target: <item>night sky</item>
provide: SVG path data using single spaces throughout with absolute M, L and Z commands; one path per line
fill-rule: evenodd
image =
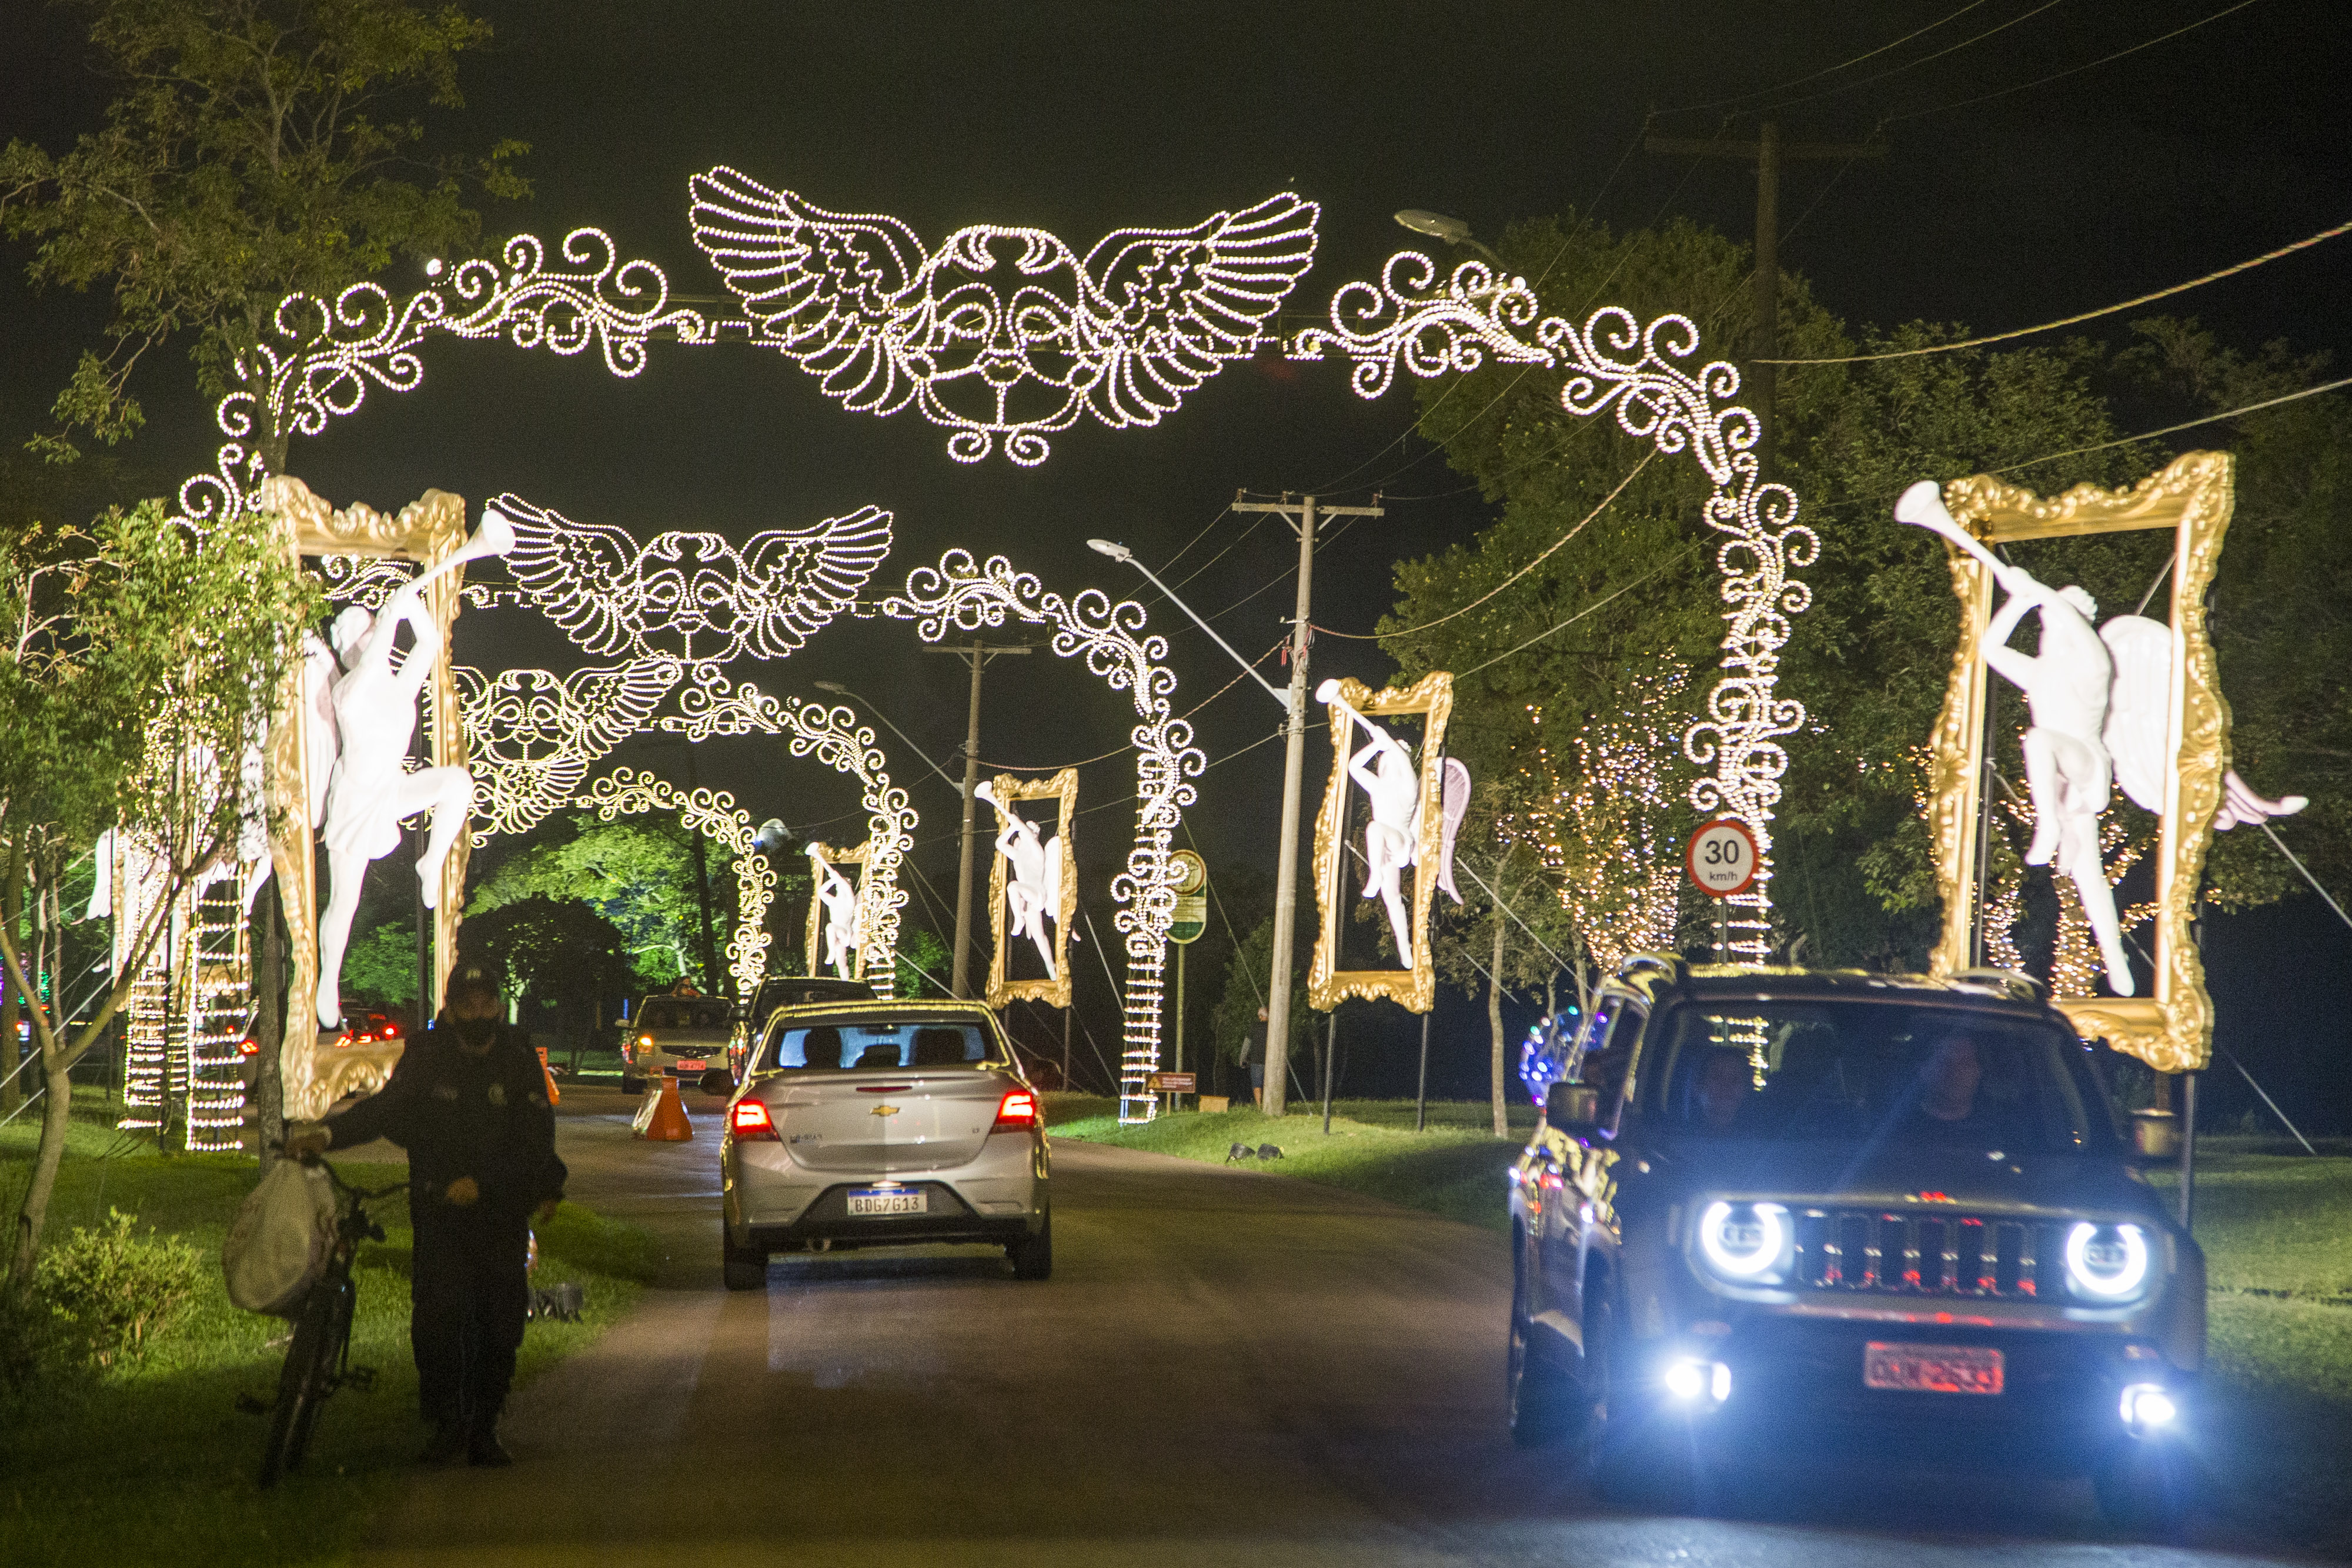
M 1714 135 L 1728 112 L 1776 105 L 1790 139 L 1890 141 L 1883 162 L 1793 166 L 1782 192 L 1782 262 L 1853 321 L 1958 320 L 1983 331 L 2029 324 L 2174 283 L 2343 221 L 2351 162 L 2338 108 L 2347 32 L 2335 7 L 2260 0 L 2178 39 L 1976 106 L 1945 107 L 2093 62 L 2223 9 L 2230 0 L 1989 0 L 1862 64 L 1801 81 L 1951 15 L 1958 5 L 562 5 L 489 0 L 498 45 L 467 67 L 463 141 L 530 140 L 533 202 L 485 208 L 485 239 L 595 224 L 690 296 L 719 293 L 686 226 L 688 176 L 721 162 L 829 208 L 894 214 L 931 242 L 965 223 L 1036 224 L 1084 250 L 1113 227 L 1187 224 L 1288 188 L 1323 204 L 1321 247 L 1290 307 L 1314 312 L 1407 240 L 1389 214 L 1410 205 L 1459 214 L 1479 232 L 1571 205 L 1623 226 L 1680 214 L 1748 236 L 1755 184 L 1748 165 L 1650 156 L 1638 149 L 1648 110 L 1660 134 Z M 1089 535 L 1122 539 L 1156 565 L 1205 530 L 1178 568 L 1196 609 L 1224 610 L 1219 630 L 1253 653 L 1279 635 L 1296 551 L 1278 521 L 1219 515 L 1237 488 L 1387 495 L 1388 517 L 1356 525 L 1317 565 L 1317 620 L 1367 631 L 1391 601 L 1390 564 L 1467 535 L 1489 510 L 1409 427 L 1410 393 L 1359 402 L 1338 366 L 1234 365 L 1155 430 L 1070 429 L 1041 469 L 950 462 L 941 432 L 909 412 L 886 421 L 841 412 L 798 367 L 764 349 L 658 346 L 644 376 L 617 382 L 599 361 L 435 339 L 420 392 L 385 394 L 293 453 L 290 467 L 327 497 L 394 507 L 432 486 L 479 499 L 500 491 L 631 530 L 800 527 L 871 501 L 897 514 L 897 545 L 876 590 L 953 545 L 1006 554 L 1056 590 L 1131 591 L 1140 580 L 1083 548 Z M 849 621 L 779 666 L 737 671 L 779 695 L 830 678 L 856 686 L 944 761 L 963 732 L 962 666 L 918 653 L 906 625 Z M 992 667 L 981 755 L 990 762 L 1051 765 L 1118 746 L 1132 708 L 1074 664 L 1034 656 Z M 0 36 L 0 131 L 61 150 L 105 99 L 83 63 L 79 13 L 10 0 Z M 2350 240 L 2172 303 L 2243 346 L 2278 336 L 2343 355 L 2352 333 L 2335 306 L 2352 277 Z M 9 430 L 31 428 L 100 319 L 98 301 L 27 293 L 16 248 L 0 276 L 0 411 Z M 706 746 L 701 773 L 761 815 L 814 824 L 856 810 L 851 786 L 769 740 Z M 1242 856 L 1271 867 L 1281 748 L 1271 744 L 1207 775 L 1190 821 L 1212 862 Z M 213 438 L 176 348 L 151 357 L 136 459 L 161 477 L 206 466 Z M 462 660 L 565 666 L 576 657 L 559 634 L 509 610 L 461 622 Z M 884 737 L 927 821 L 920 863 L 952 898 L 954 798 Z M 1243 684 L 1198 716 L 1213 760 L 1271 731 L 1276 706 Z M 1182 710 L 1234 674 L 1208 640 L 1161 606 Z M 1097 921 L 1130 820 L 1116 808 L 1087 817 L 1079 838 Z M 1380 682 L 1390 667 L 1370 645 L 1323 643 L 1316 670 Z M 1119 758 L 1084 770 L 1085 804 L 1127 794 L 1133 774 Z M 2242 1016 L 2262 1031 L 2314 1028 L 2265 1003 Z M 641 746 L 613 759 L 677 768 L 676 747 Z M 2313 949 L 2345 977 L 2352 948 L 2329 939 Z M 919 892 L 908 918 L 936 924 Z M 1309 781 L 1328 764 L 1310 740 Z

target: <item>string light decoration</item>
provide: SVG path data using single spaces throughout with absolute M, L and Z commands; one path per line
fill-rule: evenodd
M 908 894 L 897 881 L 901 862 L 911 847 L 919 818 L 904 789 L 891 783 L 872 727 L 859 725 L 851 707 L 789 699 L 778 706 L 793 757 L 814 756 L 859 782 L 870 825 L 859 895 L 865 973 L 878 995 L 887 998 L 895 994 L 897 939 Z
M 470 666 L 453 667 L 475 788 L 476 842 L 499 832 L 522 833 L 573 797 L 589 769 L 625 740 L 646 728 L 651 716 L 678 683 L 684 668 L 676 659 L 656 656 L 621 666 L 584 668 L 562 675 L 541 668 L 509 668 L 491 674 Z
M 1049 435 L 1069 429 L 1086 413 L 1112 429 L 1154 425 L 1228 362 L 1253 356 L 1265 326 L 1313 261 L 1318 205 L 1286 191 L 1239 212 L 1221 212 L 1186 229 L 1116 229 L 1080 258 L 1056 235 L 1034 227 L 987 225 L 961 227 L 932 251 L 905 224 L 885 214 L 834 213 L 722 165 L 691 178 L 693 235 L 751 318 L 751 340 L 795 361 L 847 410 L 887 416 L 914 406 L 929 423 L 952 431 L 946 450 L 957 462 L 980 463 L 998 447 L 1018 465 L 1037 465 L 1050 455 Z
M 1015 571 L 1006 557 L 994 556 L 981 567 L 967 550 L 952 549 L 934 567 L 916 567 L 902 591 L 882 601 L 883 614 L 913 622 L 925 642 L 940 642 L 952 631 L 974 633 L 1003 626 L 1008 618 L 1052 627 L 1051 649 L 1064 658 L 1083 655 L 1088 671 L 1131 695 L 1140 721 L 1130 733 L 1137 756 L 1137 833 L 1125 870 L 1112 881 L 1116 927 L 1125 936 L 1128 977 L 1124 1004 L 1119 1117 L 1123 1124 L 1152 1120 L 1158 1102 L 1147 1084 L 1160 1061 L 1160 1032 L 1168 933 L 1174 918 L 1177 873 L 1169 851 L 1183 809 L 1196 800 L 1192 779 L 1206 767 L 1189 724 L 1171 714 L 1176 676 L 1165 664 L 1166 639 L 1145 632 L 1147 612 L 1134 600 L 1114 603 L 1099 590 L 1087 589 L 1073 599 L 1045 591 L 1035 575 Z
M 870 505 L 805 528 L 755 532 L 740 550 L 717 532 L 668 530 L 643 543 L 625 529 L 600 523 L 582 523 L 507 492 L 488 503 L 515 523 L 516 545 L 505 560 L 520 593 L 588 653 L 601 656 L 671 657 L 692 666 L 722 664 L 747 653 L 763 659 L 784 659 L 851 603 L 891 548 L 891 514 Z
M 1675 748 L 1669 716 L 1689 677 L 1686 668 L 1671 665 L 1638 673 L 1625 682 L 1616 712 L 1586 718 L 1572 734 L 1573 767 L 1563 770 L 1544 731 L 1546 715 L 1538 707 L 1528 710 L 1539 739 L 1531 773 L 1537 785 L 1538 801 L 1499 823 L 1504 833 L 1534 848 L 1600 972 L 1612 974 L 1631 953 L 1673 949 L 1683 867 L 1670 819 L 1675 804 L 1666 766 Z
M 1755 450 L 1760 426 L 1749 409 L 1727 402 L 1740 385 L 1737 369 L 1721 360 L 1686 370 L 1699 348 L 1699 331 L 1686 316 L 1669 313 L 1643 325 L 1621 307 L 1603 307 L 1581 324 L 1546 315 L 1528 283 L 1475 259 L 1460 264 L 1442 284 L 1429 256 L 1408 250 L 1391 256 L 1376 283 L 1351 280 L 1335 292 L 1326 326 L 1307 327 L 1289 341 L 1288 358 L 1305 362 L 1336 354 L 1351 362 L 1350 384 L 1361 398 L 1377 398 L 1391 387 L 1400 368 L 1419 378 L 1475 371 L 1489 359 L 1564 371 L 1560 405 L 1580 418 L 1612 411 L 1622 429 L 1667 455 L 1689 453 L 1716 486 L 1702 512 L 1707 526 L 1725 537 L 1716 551 L 1727 623 L 1721 675 L 1701 716 L 1684 734 L 1684 754 L 1706 773 L 1690 785 L 1687 799 L 1700 813 L 1739 818 L 1757 838 L 1759 863 L 1755 883 L 1730 899 L 1730 949 L 1744 962 L 1763 964 L 1770 951 L 1770 822 L 1787 761 L 1780 739 L 1803 726 L 1804 707 L 1775 694 L 1780 653 L 1811 591 L 1790 573 L 1816 560 L 1820 540 L 1796 520 L 1799 498 L 1787 486 L 1761 481 Z
M 732 853 L 738 885 L 737 928 L 726 949 L 730 969 L 740 994 L 750 995 L 764 973 L 766 950 L 771 941 L 765 920 L 775 892 L 776 873 L 757 846 L 752 821 L 727 791 L 711 789 L 680 790 L 655 774 L 623 768 L 598 780 L 574 803 L 595 809 L 601 821 L 611 821 L 622 815 L 652 811 L 677 811 L 688 830 L 718 838 Z

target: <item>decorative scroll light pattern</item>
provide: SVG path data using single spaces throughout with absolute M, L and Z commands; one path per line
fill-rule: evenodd
M 1082 654 L 1090 672 L 1131 695 L 1141 720 L 1131 732 L 1138 768 L 1138 826 L 1126 869 L 1110 885 L 1114 899 L 1123 905 L 1114 921 L 1126 938 L 1128 977 L 1124 1007 L 1120 1115 L 1122 1123 L 1151 1120 L 1158 1103 L 1147 1082 L 1158 1067 L 1166 946 L 1174 914 L 1177 872 L 1169 852 L 1182 810 L 1195 801 L 1193 779 L 1206 766 L 1187 723 L 1171 715 L 1176 677 L 1165 664 L 1165 638 L 1143 634 L 1147 612 L 1133 600 L 1114 603 L 1100 591 L 1088 589 L 1072 600 L 1044 591 L 1036 576 L 1014 571 L 1006 557 L 992 557 L 982 568 L 966 550 L 944 554 L 938 568 L 919 567 L 911 571 L 904 590 L 883 600 L 884 614 L 914 622 L 926 642 L 1004 625 L 1008 617 L 1053 627 L 1052 650 L 1065 657 Z
M 285 297 L 272 315 L 272 333 L 237 367 L 247 386 L 265 384 L 273 429 L 311 436 L 321 434 L 332 418 L 357 412 L 372 387 L 407 392 L 422 383 L 422 341 L 435 332 L 475 340 L 502 337 L 518 347 L 575 356 L 595 343 L 612 374 L 631 379 L 646 367 L 647 341 L 663 333 L 694 345 L 714 342 L 717 329 L 700 312 L 670 303 L 668 280 L 660 267 L 644 259 L 620 260 L 614 240 L 601 229 L 583 226 L 564 237 L 559 265 L 551 267 L 543 241 L 522 234 L 507 240 L 500 259 L 467 259 L 399 304 L 376 282 L 355 283 L 330 301 L 301 292 Z M 230 440 L 219 449 L 215 471 L 189 478 L 179 497 L 184 518 L 197 524 L 235 515 L 266 471 L 251 445 L 260 394 L 240 389 L 216 405 L 217 423 Z
M 1475 371 L 1487 359 L 1563 371 L 1560 403 L 1572 415 L 1590 416 L 1612 409 L 1622 428 L 1669 455 L 1689 452 L 1716 486 L 1703 511 L 1706 524 L 1725 537 L 1716 552 L 1727 623 L 1722 673 L 1702 716 L 1684 735 L 1684 753 L 1696 764 L 1715 768 L 1692 783 L 1688 798 L 1699 812 L 1737 816 L 1756 833 L 1761 863 L 1751 889 L 1731 898 L 1730 948 L 1738 961 L 1763 964 L 1770 953 L 1770 821 L 1788 759 L 1779 738 L 1799 730 L 1806 716 L 1801 702 L 1775 695 L 1779 653 L 1790 635 L 1790 618 L 1809 606 L 1811 589 L 1790 573 L 1816 560 L 1820 543 L 1812 530 L 1795 522 L 1799 499 L 1789 486 L 1759 480 L 1755 414 L 1727 401 L 1738 391 L 1738 371 L 1721 360 L 1689 369 L 1700 335 L 1688 317 L 1668 313 L 1644 326 L 1622 308 L 1603 308 L 1581 325 L 1546 315 L 1524 277 L 1505 277 L 1482 261 L 1464 261 L 1442 286 L 1429 256 L 1404 251 L 1389 258 L 1379 283 L 1348 282 L 1334 295 L 1328 327 L 1309 327 L 1291 340 L 1288 357 L 1309 361 L 1334 352 L 1352 361 L 1351 383 L 1361 397 L 1376 398 L 1391 387 L 1400 366 L 1416 378 Z
M 751 995 L 764 972 L 766 950 L 771 941 L 765 920 L 774 894 L 776 873 L 757 846 L 752 821 L 726 790 L 680 790 L 654 774 L 623 768 L 598 780 L 574 803 L 595 809 L 601 820 L 610 821 L 624 814 L 676 810 L 688 829 L 717 838 L 732 852 L 739 891 L 737 929 L 728 946 L 729 966 L 740 995 Z
M 1264 326 L 1313 261 L 1318 206 L 1287 192 L 1235 213 L 1221 212 L 1187 229 L 1121 229 L 1106 235 L 1081 259 L 1059 238 L 1036 227 L 968 225 L 929 251 L 909 226 L 888 215 L 833 213 L 721 165 L 691 180 L 694 235 L 751 318 L 752 340 L 795 361 L 846 409 L 886 416 L 914 405 L 929 423 L 950 431 L 949 455 L 966 464 L 985 459 L 1002 436 L 1007 458 L 1032 466 L 1049 456 L 1047 435 L 1069 429 L 1086 413 L 1111 428 L 1152 425 L 1226 364 L 1256 352 Z
M 919 819 L 904 789 L 891 784 L 872 727 L 859 725 L 851 707 L 789 699 L 778 706 L 793 757 L 811 755 L 859 781 L 870 822 L 860 890 L 860 924 L 866 976 L 880 997 L 895 995 L 897 938 L 908 895 L 898 881 L 900 864 L 911 846 Z
M 680 679 L 682 666 L 673 658 L 649 658 L 623 666 L 586 668 L 562 675 L 539 668 L 509 668 L 492 674 L 467 665 L 453 669 L 475 779 L 478 843 L 497 832 L 521 833 L 572 798 L 590 768 L 630 736 L 638 733 Z

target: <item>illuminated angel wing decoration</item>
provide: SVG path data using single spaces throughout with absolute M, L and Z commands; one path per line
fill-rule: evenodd
M 1113 427 L 1153 424 L 1228 362 L 1254 353 L 1263 327 L 1313 263 L 1318 208 L 1286 192 L 1238 213 L 1221 213 L 1188 230 L 1125 229 L 1106 235 L 1087 256 L 1082 267 L 1091 289 L 1103 370 L 1089 400 L 1096 416 Z
M 1468 810 L 1473 786 L 1468 768 L 1460 758 L 1449 757 L 1444 760 L 1443 805 L 1443 826 L 1437 884 L 1459 905 L 1463 901 L 1454 881 L 1454 849 L 1459 828 Z
M 758 532 L 740 551 L 722 536 L 708 531 L 669 530 L 644 542 L 609 525 L 582 523 L 506 493 L 491 503 L 515 524 L 516 546 L 506 561 L 523 594 L 591 653 L 709 664 L 750 652 L 765 658 L 785 658 L 849 604 L 889 550 L 892 515 L 871 505 L 806 528 Z
M 641 651 L 644 603 L 636 569 L 640 548 L 634 536 L 616 527 L 576 521 L 504 492 L 488 504 L 513 522 L 517 543 L 506 558 L 508 569 L 527 597 L 589 653 L 610 656 Z
M 614 668 L 586 668 L 561 676 L 543 669 L 507 669 L 492 674 L 468 666 L 453 667 L 477 789 L 476 813 L 492 832 L 521 832 L 573 798 L 587 770 L 622 741 L 638 731 L 684 674 L 676 659 L 654 658 Z
M 2169 744 L 2171 631 L 2165 623 L 2137 615 L 2115 616 L 2099 628 L 2099 636 L 2109 651 L 2113 667 L 2107 708 L 2100 737 L 2112 760 L 2116 782 L 2131 800 L 2155 814 L 2163 811 L 2166 779 L 2170 768 Z
M 1184 229 L 1126 229 L 1108 235 L 1082 262 L 1061 238 L 1034 226 L 968 225 L 929 251 L 910 228 L 890 216 L 834 213 L 722 165 L 690 181 L 694 237 L 741 302 L 755 341 L 793 358 L 848 409 L 885 415 L 912 405 L 931 423 L 951 431 L 947 450 L 957 461 L 978 462 L 999 448 L 1015 464 L 1033 466 L 1049 455 L 1047 437 L 1089 413 L 1112 428 L 1155 423 L 1226 362 L 1255 352 L 1263 326 L 1312 262 L 1318 206 L 1288 193 Z
M 722 166 L 691 177 L 691 220 L 697 242 L 720 272 L 766 342 L 794 358 L 851 411 L 895 413 L 915 395 L 919 378 L 904 350 L 922 311 L 925 247 L 910 228 L 893 217 L 829 212 L 789 192 L 769 189 L 732 168 Z

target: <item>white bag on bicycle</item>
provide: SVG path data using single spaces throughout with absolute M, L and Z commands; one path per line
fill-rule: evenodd
M 292 1316 L 325 1267 L 333 1245 L 336 1207 L 331 1182 L 324 1170 L 289 1158 L 278 1160 L 238 1208 L 224 1243 L 222 1261 L 228 1296 L 238 1308 L 273 1315 Z

